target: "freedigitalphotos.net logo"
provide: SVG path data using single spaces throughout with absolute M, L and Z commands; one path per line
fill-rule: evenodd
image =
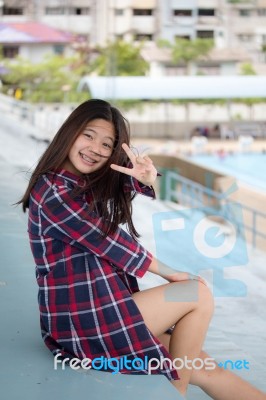
M 76 370 L 82 369 L 87 370 L 94 369 L 104 371 L 110 371 L 114 374 L 118 374 L 122 371 L 146 371 L 150 374 L 157 370 L 164 370 L 167 366 L 167 368 L 179 370 L 184 369 L 193 370 L 198 370 L 202 369 L 211 370 L 215 369 L 216 365 L 214 359 L 209 357 L 204 359 L 198 358 L 191 360 L 186 356 L 183 358 L 176 358 L 172 359 L 163 357 L 157 358 L 149 358 L 145 355 L 144 359 L 136 357 L 135 358 L 124 356 L 119 358 L 113 357 L 108 358 L 103 356 L 92 359 L 88 358 L 79 359 L 74 357 L 70 358 L 66 357 L 62 359 L 62 353 L 57 353 L 54 358 L 54 369 L 57 370 L 59 368 L 65 370 L 67 364 L 71 369 Z
M 203 358 L 195 358 L 191 360 L 186 356 L 183 358 L 176 358 L 172 359 L 163 357 L 157 358 L 149 358 L 145 355 L 144 359 L 136 357 L 135 358 L 124 356 L 119 358 L 113 357 L 108 358 L 103 356 L 92 359 L 88 358 L 79 359 L 74 357 L 72 358 L 65 357 L 63 358 L 61 353 L 57 353 L 54 358 L 54 370 L 60 368 L 64 371 L 67 365 L 74 370 L 82 369 L 87 370 L 93 369 L 103 371 L 111 371 L 112 374 L 117 374 L 123 371 L 146 371 L 150 374 L 157 370 L 164 370 L 165 367 L 177 370 L 185 369 L 190 370 L 199 370 L 203 369 L 208 370 L 214 370 L 217 366 L 224 369 L 237 370 L 245 369 L 249 370 L 250 369 L 248 360 L 243 359 L 233 360 L 229 359 L 217 364 L 214 359 L 210 357 Z
M 224 276 L 224 269 L 229 267 L 242 266 L 246 265 L 248 261 L 247 248 L 244 236 L 239 234 L 239 227 L 243 225 L 242 209 L 240 204 L 234 203 L 229 205 L 226 203 L 221 205 L 217 209 L 208 207 L 183 209 L 179 211 L 160 212 L 153 215 L 153 224 L 157 258 L 165 265 L 177 271 L 188 272 L 194 275 L 200 275 L 201 270 L 212 270 L 213 276 L 213 296 L 232 297 L 246 296 L 246 286 L 240 279 L 226 279 Z M 221 215 L 225 223 L 221 224 L 215 222 L 221 220 Z M 175 298 L 169 298 L 168 301 L 175 301 Z

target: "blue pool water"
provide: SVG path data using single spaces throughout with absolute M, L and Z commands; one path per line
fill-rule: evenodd
M 217 154 L 209 155 L 197 155 L 190 158 L 190 160 L 196 163 L 205 167 L 209 167 L 216 170 L 221 173 L 233 176 L 238 179 L 248 184 L 256 187 L 260 189 L 266 190 L 266 154 L 262 153 L 254 154 L 246 153 L 248 154 L 226 154 L 222 157 Z

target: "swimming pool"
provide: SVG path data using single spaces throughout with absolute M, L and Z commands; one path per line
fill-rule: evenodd
M 251 153 L 233 154 L 227 153 L 229 154 L 217 154 L 207 155 L 203 154 L 194 156 L 189 159 L 196 163 L 205 167 L 209 167 L 214 169 L 221 173 L 230 175 L 248 184 L 260 189 L 266 190 L 266 153 Z

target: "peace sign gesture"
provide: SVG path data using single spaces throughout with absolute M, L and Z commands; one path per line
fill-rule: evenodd
M 149 186 L 150 186 L 155 182 L 157 175 L 157 171 L 153 164 L 152 160 L 147 156 L 141 157 L 143 156 L 136 156 L 128 146 L 126 143 L 122 143 L 122 147 L 126 153 L 131 162 L 133 167 L 129 168 L 113 164 L 110 166 L 112 169 L 125 174 L 133 177 L 143 184 Z

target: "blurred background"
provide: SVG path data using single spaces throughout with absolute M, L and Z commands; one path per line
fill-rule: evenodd
M 5 389 L 6 396 L 11 400 L 31 387 L 32 393 L 40 399 L 47 397 L 47 386 L 36 386 L 50 379 L 55 392 L 63 381 L 65 386 L 64 398 L 70 399 L 76 385 L 85 390 L 87 383 L 71 376 L 66 384 L 64 375 L 52 377 L 50 359 L 43 349 L 38 336 L 38 316 L 32 260 L 27 240 L 26 218 L 18 208 L 12 206 L 21 196 L 36 162 L 65 119 L 78 104 L 90 98 L 106 99 L 119 108 L 130 122 L 133 146 L 141 153 L 149 154 L 162 175 L 156 187 L 158 202 L 153 206 L 140 199 L 136 205 L 136 220 L 146 246 L 156 253 L 156 234 L 151 222 L 153 213 L 174 211 L 191 210 L 195 213 L 185 215 L 194 230 L 193 215 L 199 220 L 206 217 L 210 224 L 219 229 L 225 242 L 237 234 L 238 252 L 227 254 L 228 280 L 236 278 L 245 281 L 246 295 L 237 295 L 235 286 L 225 284 L 224 278 L 215 276 L 214 260 L 205 258 L 212 275 L 203 271 L 213 288 L 218 306 L 207 344 L 212 352 L 222 359 L 247 357 L 254 364 L 245 377 L 264 389 L 266 338 L 265 334 L 266 186 L 265 174 L 266 166 L 266 0 L 10 0 L 0 0 L 0 217 L 1 221 L 0 282 L 1 307 L 3 324 L 2 343 L 10 343 L 0 351 L 5 355 L 3 382 L 12 382 L 12 376 L 20 377 L 19 384 Z M 100 393 L 119 399 L 116 387 L 109 378 L 104 378 Z M 153 382 L 153 399 L 161 399 L 169 388 L 161 380 L 159 386 Z M 122 398 L 132 396 L 132 380 L 119 382 Z M 195 256 L 188 244 L 183 244 L 178 256 L 186 265 L 188 254 Z M 92 375 L 90 383 L 94 400 L 98 398 L 98 375 Z M 151 385 L 142 381 L 139 395 L 149 398 Z M 19 353 L 20 366 L 16 372 L 9 359 Z M 207 399 L 206 395 L 191 390 L 188 399 Z M 25 364 L 22 342 L 32 361 Z M 142 287 L 157 284 L 148 277 Z M 220 238 L 213 246 L 223 246 Z M 29 337 L 35 350 L 32 355 Z M 241 269 L 244 258 L 247 269 Z M 140 384 L 134 380 L 134 390 Z M 174 398 L 171 390 L 167 398 Z
M 241 122 L 249 122 L 251 135 L 265 138 L 265 93 L 253 83 L 253 90 L 245 92 L 250 77 L 256 77 L 258 83 L 266 72 L 266 4 L 264 0 L 190 0 L 186 1 L 140 0 L 24 0 L 0 0 L 0 44 L 1 48 L 0 77 L 2 84 L 2 93 L 18 100 L 28 102 L 32 105 L 35 118 L 48 134 L 53 135 L 54 131 L 75 104 L 87 98 L 101 95 L 114 101 L 125 110 L 131 123 L 134 136 L 143 136 L 180 139 L 187 138 L 195 128 L 213 138 L 238 136 L 249 128 Z M 130 80 L 123 80 L 123 91 L 118 93 L 119 85 L 116 77 L 132 77 L 136 76 L 152 78 L 152 89 L 136 95 L 129 85 Z M 218 85 L 216 91 L 212 90 L 219 80 L 229 76 L 247 78 L 234 86 L 226 79 L 222 85 L 228 88 L 226 94 Z M 173 93 L 168 93 L 161 79 L 166 77 L 172 80 Z M 111 78 L 104 81 L 104 91 L 99 92 L 97 77 Z M 190 76 L 217 78 L 211 81 L 186 79 Z M 185 76 L 187 84 L 184 88 L 173 78 Z M 26 104 L 21 116 L 26 117 L 27 108 Z M 191 93 L 191 85 L 196 90 Z

